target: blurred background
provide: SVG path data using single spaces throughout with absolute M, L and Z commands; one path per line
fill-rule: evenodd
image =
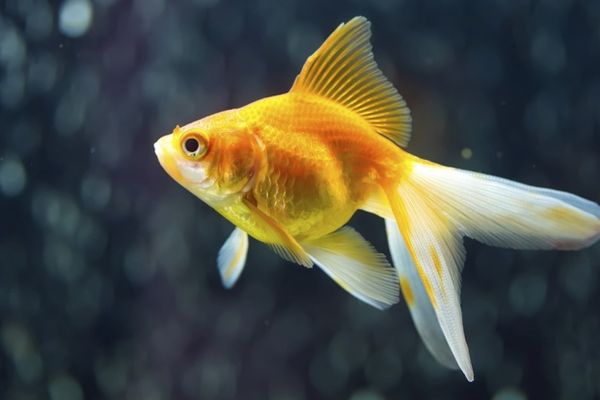
M 308 270 L 281 260 L 263 245 L 252 241 L 246 269 L 233 290 L 222 289 L 216 267 L 216 254 L 233 226 L 166 176 L 155 158 L 151 144 L 176 125 L 288 90 L 305 59 L 339 23 L 363 14 L 373 22 L 375 58 L 414 112 L 414 136 L 408 150 L 433 161 L 572 192 L 600 202 L 600 2 L 583 0 L 372 1 L 256 0 L 1 0 L 0 5 L 0 398 L 10 400 L 161 399 L 362 400 L 403 399 L 600 399 L 600 244 L 580 252 L 531 252 L 494 249 L 468 240 L 462 295 L 465 328 L 475 370 L 475 383 L 468 383 L 460 372 L 443 369 L 425 350 L 403 302 L 383 313 L 350 297 L 318 269 Z M 379 249 L 388 253 L 382 221 L 362 212 L 350 222 Z

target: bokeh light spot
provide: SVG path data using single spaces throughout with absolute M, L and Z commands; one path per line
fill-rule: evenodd
M 461 157 L 466 160 L 468 160 L 472 158 L 473 153 L 471 149 L 467 147 L 466 147 L 461 150 Z
M 4 196 L 13 197 L 19 195 L 25 187 L 27 179 L 26 171 L 21 162 L 17 159 L 8 159 L 0 162 L 0 190 Z
M 75 38 L 84 35 L 88 30 L 91 25 L 93 17 L 93 11 L 91 3 L 86 0 L 66 0 L 63 4 L 60 10 L 59 17 L 59 29 L 66 36 Z
M 83 400 L 83 393 L 80 384 L 73 378 L 67 374 L 63 374 L 56 377 L 50 381 L 49 386 L 50 400 Z
M 527 400 L 527 397 L 520 390 L 513 388 L 504 388 L 499 391 L 493 396 L 492 400 Z

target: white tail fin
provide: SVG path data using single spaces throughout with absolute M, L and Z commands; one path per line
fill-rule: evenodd
M 529 186 L 490 176 L 441 166 L 416 159 L 411 160 L 406 173 L 395 187 L 384 188 L 387 202 L 381 198 L 373 200 L 364 208 L 389 219 L 390 209 L 396 221 L 395 227 L 388 222 L 388 238 L 393 254 L 409 253 L 413 263 L 402 262 L 402 256 L 394 256 L 394 263 L 410 294 L 403 291 L 415 323 L 429 350 L 445 365 L 452 366 L 448 359 L 448 348 L 468 380 L 474 379 L 467 345 L 464 337 L 460 304 L 460 273 L 464 258 L 463 236 L 468 236 L 491 245 L 524 249 L 579 249 L 590 245 L 600 238 L 600 205 L 568 193 Z M 422 293 L 424 289 L 430 304 L 413 293 Z M 431 317 L 431 306 L 437 318 L 438 328 Z M 440 337 L 440 328 L 446 341 L 447 348 Z
M 394 219 L 386 219 L 386 228 L 392 260 L 397 269 L 401 289 L 417 330 L 425 345 L 436 359 L 443 365 L 452 369 L 459 369 L 457 363 L 448 345 L 437 319 L 435 311 L 428 296 L 427 291 L 420 278 L 415 263 L 414 263 L 403 238 Z M 472 373 L 468 367 L 468 372 L 472 377 Z
M 456 227 L 465 235 L 485 243 L 497 246 L 522 249 L 558 249 L 571 250 L 583 248 L 597 241 L 600 235 L 600 205 L 569 193 L 530 186 L 491 176 L 427 163 L 415 163 L 410 178 L 413 184 L 427 191 L 426 196 L 430 203 L 439 205 L 440 209 L 450 217 Z

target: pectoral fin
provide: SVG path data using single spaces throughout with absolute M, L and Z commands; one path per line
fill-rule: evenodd
M 269 243 L 275 252 L 283 258 L 289 261 L 311 268 L 313 264 L 312 260 L 296 239 L 289 234 L 284 227 L 280 225 L 277 221 L 272 218 L 259 209 L 252 200 L 244 197 L 243 202 L 258 221 L 263 224 L 263 228 L 272 232 L 272 235 L 280 239 L 275 243 Z
M 347 227 L 316 240 L 303 244 L 311 259 L 327 274 L 342 287 L 355 297 L 379 309 L 384 309 L 398 302 L 399 298 L 399 291 L 397 274 L 387 261 L 384 255 L 378 252 L 359 234 L 351 228 Z
M 219 251 L 217 262 L 222 282 L 224 287 L 229 289 L 236 283 L 244 267 L 246 260 L 248 248 L 248 234 L 239 228 L 236 228 L 230 235 Z

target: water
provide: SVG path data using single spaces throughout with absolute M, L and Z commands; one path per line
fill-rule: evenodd
M 490 248 L 468 240 L 462 299 L 466 333 L 475 369 L 475 383 L 468 384 L 460 373 L 441 368 L 424 348 L 403 303 L 383 313 L 348 296 L 317 269 L 309 271 L 280 260 L 264 246 L 252 241 L 247 267 L 234 290 L 222 289 L 214 262 L 232 226 L 169 179 L 157 163 L 151 144 L 177 124 L 287 90 L 307 57 L 335 26 L 355 15 L 365 15 L 373 22 L 375 58 L 409 103 L 414 118 L 413 153 L 438 162 L 573 192 L 600 201 L 600 3 L 596 1 L 478 2 L 391 1 L 339 2 L 306 1 L 144 0 L 2 0 L 0 10 L 0 398 L 12 400 L 153 399 L 348 399 L 352 400 L 490 398 L 495 400 L 599 398 L 600 388 L 599 245 L 578 253 L 520 252 Z M 387 252 L 382 222 L 361 213 L 351 223 L 381 250 Z

